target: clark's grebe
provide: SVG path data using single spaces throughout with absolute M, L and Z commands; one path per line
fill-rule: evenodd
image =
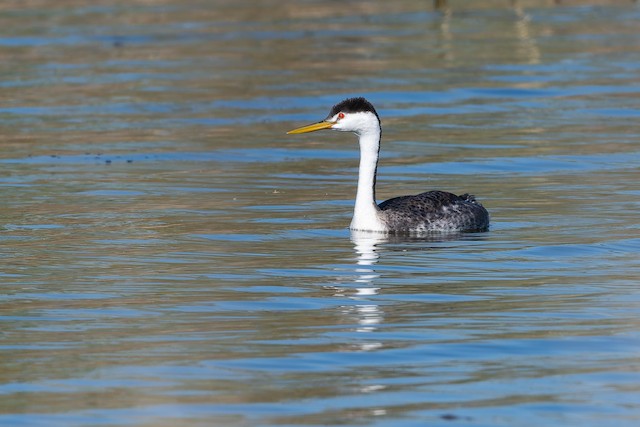
M 489 225 L 489 216 L 487 210 L 470 194 L 457 195 L 442 191 L 429 191 L 416 195 L 396 197 L 383 202 L 378 205 L 375 200 L 375 187 L 381 135 L 380 119 L 373 105 L 363 97 L 347 99 L 335 105 L 323 121 L 291 130 L 287 134 L 296 134 L 328 129 L 354 132 L 359 138 L 360 154 L 359 177 L 353 218 L 349 229 L 354 230 L 385 232 L 471 231 L 479 231 L 487 229 Z

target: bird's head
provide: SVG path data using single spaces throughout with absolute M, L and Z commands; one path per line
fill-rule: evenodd
M 362 97 L 356 98 L 349 98 L 333 106 L 328 116 L 322 121 L 295 129 L 286 133 L 291 134 L 295 134 L 311 132 L 324 129 L 328 129 L 342 131 L 350 131 L 360 135 L 375 132 L 380 133 L 380 122 L 378 114 L 372 104 Z

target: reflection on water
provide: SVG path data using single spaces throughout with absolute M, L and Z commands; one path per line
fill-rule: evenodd
M 575 426 L 636 425 L 640 420 L 638 252 L 638 77 L 640 69 L 639 8 L 630 2 L 456 1 L 341 2 L 311 1 L 86 2 L 63 0 L 52 2 L 6 2 L 0 5 L 0 115 L 4 126 L 0 143 L 0 425 L 59 426 L 116 425 L 190 426 L 321 425 L 434 426 L 457 423 L 494 426 Z M 358 146 L 333 133 L 316 138 L 285 138 L 284 132 L 325 112 L 327 107 L 350 95 L 365 95 L 377 106 L 385 128 L 377 189 L 381 199 L 435 189 L 475 194 L 493 215 L 489 233 L 410 237 L 348 232 L 357 176 Z
M 354 244 L 354 249 L 357 255 L 357 263 L 355 284 L 357 289 L 352 298 L 363 303 L 355 306 L 359 317 L 358 322 L 360 326 L 357 330 L 359 332 L 372 332 L 376 330 L 376 326 L 382 322 L 384 317 L 379 305 L 375 304 L 368 304 L 368 296 L 377 295 L 380 288 L 375 286 L 375 279 L 381 276 L 375 272 L 375 265 L 379 257 L 376 246 L 377 245 L 386 241 L 385 235 L 377 233 L 370 233 L 355 231 L 351 231 L 351 240 Z M 381 342 L 375 345 L 369 344 L 366 349 L 374 349 L 382 346 Z
M 530 24 L 531 18 L 525 11 L 520 2 L 515 1 L 513 6 L 517 17 L 516 26 L 516 30 L 515 32 L 520 43 L 518 51 L 520 55 L 526 63 L 533 64 L 540 64 L 540 52 L 536 42 L 535 38 L 531 33 L 531 26 Z
M 507 34 L 513 34 L 514 38 L 517 43 L 514 56 L 523 63 L 536 64 L 540 64 L 540 51 L 537 45 L 536 38 L 531 29 L 531 16 L 527 14 L 526 10 L 521 1 L 516 0 L 512 2 L 512 10 L 516 17 L 513 21 L 514 23 L 514 31 L 508 31 Z M 439 20 L 439 48 L 442 49 L 444 62 L 448 67 L 455 66 L 457 57 L 454 44 L 455 38 L 455 32 L 452 28 L 452 22 L 455 22 L 454 9 L 446 2 L 435 2 L 437 10 L 442 14 Z M 455 13 L 465 13 L 460 10 Z

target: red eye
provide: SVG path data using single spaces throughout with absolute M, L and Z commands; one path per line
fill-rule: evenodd
M 343 114 L 342 112 L 338 114 L 338 118 L 341 119 L 343 119 L 345 117 L 344 112 Z

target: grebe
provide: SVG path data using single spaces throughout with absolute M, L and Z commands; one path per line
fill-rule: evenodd
M 380 119 L 373 105 L 363 97 L 347 99 L 333 106 L 328 116 L 323 121 L 291 130 L 287 134 L 297 134 L 327 129 L 353 132 L 359 137 L 360 153 L 359 175 L 353 219 L 350 225 L 351 230 L 370 231 L 392 233 L 402 233 L 440 231 L 485 231 L 489 225 L 489 215 L 485 208 L 471 195 L 465 194 L 459 196 L 448 192 L 440 191 L 430 191 L 415 195 L 395 197 L 376 205 L 375 198 L 375 186 L 381 136 Z

